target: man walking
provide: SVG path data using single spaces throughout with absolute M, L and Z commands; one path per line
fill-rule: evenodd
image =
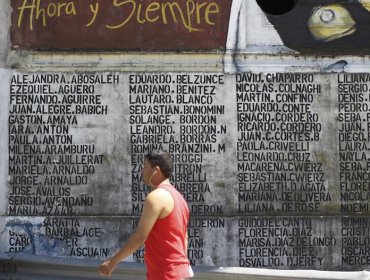
M 144 259 L 147 269 L 147 280 L 178 280 L 188 278 L 193 276 L 189 261 L 187 257 L 187 227 L 189 219 L 189 210 L 186 202 L 182 196 L 169 181 L 171 175 L 173 170 L 173 164 L 171 156 L 167 152 L 161 151 L 153 151 L 145 156 L 142 172 L 143 180 L 152 190 L 147 196 L 144 205 L 138 226 L 134 233 L 132 234 L 124 246 L 107 261 L 101 264 L 99 271 L 101 275 L 109 277 L 119 262 L 137 250 L 141 245 L 145 243 L 145 252 Z

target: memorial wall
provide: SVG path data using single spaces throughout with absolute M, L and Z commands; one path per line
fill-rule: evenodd
M 0 213 L 1 252 L 11 254 L 20 252 L 42 256 L 104 260 L 111 256 L 127 239 L 138 223 L 143 204 L 149 188 L 142 183 L 141 172 L 144 155 L 154 149 L 164 149 L 173 155 L 174 173 L 171 180 L 188 202 L 190 213 L 188 257 L 193 265 L 287 269 L 305 269 L 350 271 L 366 269 L 370 263 L 370 75 L 365 71 L 313 71 L 305 70 L 273 71 L 272 67 L 266 67 L 261 71 L 244 71 L 233 65 L 237 71 L 200 71 L 196 68 L 184 71 L 154 71 L 155 66 L 147 65 L 147 71 L 92 70 L 87 67 L 49 70 L 54 65 L 51 59 L 47 70 L 17 67 L 1 70 L 4 82 L 1 86 L 2 101 L 8 105 L 1 113 L 1 122 L 6 128 L 1 137 L 3 160 L 6 170 L 1 187 L 4 197 Z M 215 49 L 222 53 L 230 52 L 232 44 L 240 53 L 252 47 L 242 33 L 252 27 L 234 25 L 248 23 L 248 8 L 259 9 L 255 18 L 272 23 L 260 26 L 251 36 L 264 45 L 258 31 L 268 28 L 272 40 L 292 49 L 297 60 L 308 55 L 302 46 L 307 39 L 312 52 L 325 53 L 329 48 L 326 43 L 339 48 L 347 42 L 335 40 L 356 34 L 356 30 L 336 30 L 328 41 L 328 30 L 323 27 L 325 40 L 317 37 L 317 31 L 291 46 L 280 30 L 277 18 L 263 12 L 254 1 L 169 1 L 165 3 L 152 1 L 94 1 L 88 5 L 83 1 L 25 1 L 11 1 L 11 42 L 13 51 L 39 52 L 46 48 L 49 52 L 67 51 L 79 55 L 78 51 L 91 49 L 108 52 L 137 50 L 144 51 L 195 51 L 206 55 Z M 334 4 L 322 11 L 317 7 L 307 14 L 307 29 L 317 30 L 314 13 L 320 11 L 323 24 L 343 14 L 344 4 Z M 144 247 L 129 257 L 128 261 L 143 262 Z M 70 32 L 71 23 L 75 24 L 76 31 L 87 27 L 86 33 Z M 102 15 L 113 14 L 108 23 Z M 342 55 L 348 55 L 349 49 L 344 47 Z M 175 37 L 177 30 L 185 36 Z M 284 62 L 277 52 L 277 61 Z M 231 17 L 238 13 L 239 21 Z M 226 15 L 230 23 L 221 19 Z

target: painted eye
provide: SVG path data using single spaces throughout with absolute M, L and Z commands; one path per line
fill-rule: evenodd
M 370 0 L 358 0 L 365 9 L 370 12 Z
M 350 35 L 356 31 L 355 22 L 348 11 L 342 5 L 336 4 L 331 4 L 333 5 L 322 6 L 314 8 L 310 17 L 308 21 L 308 26 L 310 31 L 312 35 L 316 40 L 325 41 L 325 42 L 334 40 L 343 37 Z M 370 0 L 365 1 L 370 3 Z
M 321 12 L 320 17 L 320 19 L 322 22 L 327 24 L 333 21 L 334 19 L 335 21 L 335 14 L 333 10 L 329 9 L 325 9 Z

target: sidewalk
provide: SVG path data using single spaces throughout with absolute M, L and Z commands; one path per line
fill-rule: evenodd
M 15 255 L 7 254 L 0 254 L 0 280 L 42 280 L 46 279 L 61 280 L 68 280 L 107 279 L 140 280 L 145 279 L 145 269 L 144 264 L 140 263 L 122 262 L 112 276 L 108 278 L 98 276 L 98 266 L 102 262 L 98 261 L 58 258 L 53 258 L 45 256 L 37 256 L 20 253 Z M 225 268 L 219 267 L 207 267 L 193 267 L 195 275 L 193 280 L 238 280 L 242 279 L 251 280 L 265 280 L 269 279 L 274 280 L 292 279 L 297 280 L 320 279 L 325 280 L 370 280 L 370 272 L 366 271 L 348 272 L 321 271 L 305 270 L 279 270 L 267 269 L 247 268 L 229 267 Z

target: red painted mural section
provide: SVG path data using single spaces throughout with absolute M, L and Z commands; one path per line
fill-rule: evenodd
M 11 40 L 13 48 L 58 50 L 68 49 L 101 50 L 166 51 L 187 51 L 220 50 L 225 49 L 231 5 L 232 0 L 88 0 L 12 0 L 12 21 Z

